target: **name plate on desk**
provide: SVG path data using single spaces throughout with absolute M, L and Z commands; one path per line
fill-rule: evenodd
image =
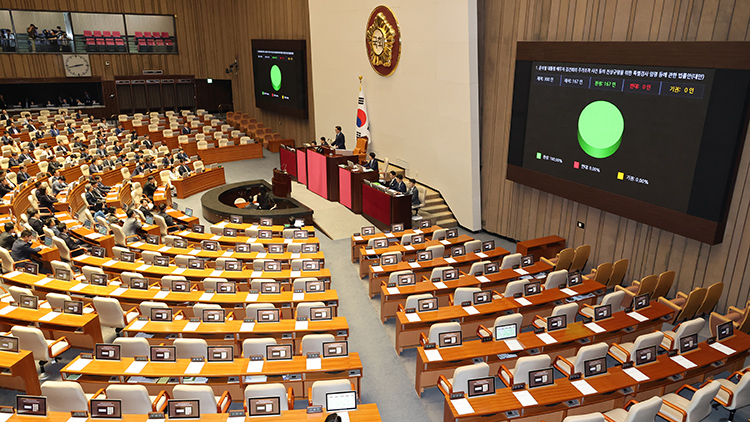
M 165 419 L 165 414 L 162 412 L 149 412 L 148 415 L 148 419 Z
M 323 412 L 322 407 L 323 406 L 308 406 L 306 409 L 307 414 L 323 413 L 321 412 Z
M 525 389 L 526 385 L 525 383 L 520 383 L 516 384 L 513 384 L 512 387 L 512 391 L 521 390 Z
M 71 418 L 88 418 L 88 412 L 84 410 L 85 411 L 71 411 Z

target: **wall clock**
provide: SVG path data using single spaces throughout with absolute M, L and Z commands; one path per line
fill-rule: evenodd
M 67 77 L 88 77 L 92 76 L 90 62 L 88 55 L 71 54 L 69 55 L 63 55 L 63 63 Z

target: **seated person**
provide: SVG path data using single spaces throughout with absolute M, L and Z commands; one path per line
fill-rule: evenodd
M 393 189 L 397 191 L 402 193 L 406 193 L 406 186 L 404 182 L 403 181 L 403 175 L 400 174 L 396 176 L 396 182 L 391 189 Z
M 93 185 L 87 183 L 86 188 L 85 198 L 89 205 L 89 209 L 94 212 L 101 210 L 103 206 L 104 202 L 100 197 L 96 195 Z
M 56 230 L 60 233 L 57 236 L 64 241 L 73 256 L 77 256 L 82 254 L 86 252 L 87 246 L 85 243 L 79 242 L 71 237 L 68 228 L 64 223 L 60 223 L 56 226 Z
M 20 183 L 26 182 L 27 180 L 32 179 L 30 175 L 27 171 L 26 165 L 25 164 L 21 164 L 18 172 L 17 173 L 17 182 Z
M 151 210 L 152 211 L 154 206 L 152 202 L 147 198 L 143 197 L 140 202 L 139 211 L 145 216 L 152 216 Z
M 371 169 L 377 172 L 378 170 L 378 163 L 376 159 L 375 160 L 376 155 L 373 151 L 369 153 L 370 160 L 366 162 L 365 167 L 366 168 Z
M 163 218 L 166 224 L 170 231 L 183 230 L 187 227 L 185 225 L 177 223 L 174 221 L 173 217 L 166 212 L 167 205 L 165 203 L 161 203 L 158 207 L 158 211 L 157 215 Z
M 52 185 L 52 194 L 53 196 L 57 196 L 61 191 L 65 190 L 68 186 L 66 182 L 66 178 L 64 176 L 60 175 L 60 176 L 56 178 Z
M 39 235 L 44 235 L 44 229 L 43 231 L 44 224 L 39 217 L 39 212 L 32 208 L 27 209 L 27 220 L 32 229 Z
M 15 231 L 15 227 L 13 223 L 8 222 L 4 224 L 4 229 L 3 233 L 0 233 L 0 247 L 1 247 L 9 251 L 12 249 L 13 244 L 17 238 Z
M 11 251 L 11 256 L 14 261 L 15 262 L 32 259 L 32 253 L 38 253 L 42 248 L 40 247 L 32 248 L 31 245 L 32 232 L 26 228 L 21 233 L 19 238 L 13 244 Z
M 155 178 L 152 176 L 148 176 L 147 181 L 143 188 L 143 194 L 147 197 L 152 201 L 153 201 L 153 197 L 157 189 L 157 184 L 156 186 Z
M 43 208 L 48 209 L 50 213 L 54 214 L 55 210 L 54 204 L 57 202 L 55 196 L 49 195 L 48 190 L 49 186 L 46 181 L 42 182 L 37 181 L 36 184 L 37 191 L 36 192 L 37 201 L 39 202 L 39 208 Z
M 142 233 L 142 223 L 137 217 L 133 209 L 128 209 L 126 212 L 126 218 L 123 223 L 123 232 L 126 237 L 131 237 L 135 236 L 140 237 L 140 233 Z

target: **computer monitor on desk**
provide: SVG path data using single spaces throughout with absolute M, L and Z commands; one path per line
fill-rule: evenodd
M 266 345 L 266 360 L 272 361 L 275 360 L 290 360 L 293 358 L 292 353 L 292 344 L 276 344 L 274 345 Z
M 516 324 L 507 324 L 505 325 L 499 325 L 494 327 L 494 332 L 495 330 L 494 336 L 496 341 L 504 340 L 509 339 L 515 339 L 517 336 L 517 328 Z
M 248 416 L 252 417 L 255 416 L 276 416 L 281 415 L 280 398 L 275 397 L 248 398 L 247 408 L 248 410 Z
M 326 394 L 326 412 L 338 412 L 353 411 L 357 409 L 356 391 L 347 391 L 345 392 L 332 392 Z
M 91 419 L 122 419 L 122 404 L 120 399 L 91 399 L 89 404 Z
M 468 395 L 470 398 L 473 397 L 495 394 L 495 377 L 485 377 L 481 378 L 472 379 L 468 380 Z
M 167 411 L 169 419 L 200 419 L 200 404 L 199 400 L 181 400 L 171 399 L 168 400 Z
M 606 357 L 601 357 L 599 358 L 592 359 L 584 362 L 584 377 L 589 378 L 598 375 L 607 373 L 607 366 Z
M 529 388 L 535 388 L 545 386 L 554 385 L 554 375 L 553 368 L 547 368 L 539 370 L 529 372 Z
M 645 348 L 639 349 L 635 351 L 635 365 L 638 366 L 647 364 L 656 361 L 657 355 L 657 346 L 651 346 Z

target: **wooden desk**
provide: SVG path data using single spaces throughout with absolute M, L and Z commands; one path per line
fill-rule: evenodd
M 289 265 L 293 259 L 311 259 L 325 263 L 325 257 L 323 252 L 307 254 L 286 252 L 281 254 L 270 254 L 266 252 L 250 252 L 246 253 L 220 249 L 216 251 L 201 250 L 196 254 L 193 248 L 179 248 L 161 244 L 155 245 L 142 242 L 135 242 L 127 245 L 131 250 L 144 251 L 151 251 L 158 252 L 165 256 L 186 255 L 190 255 L 201 258 L 216 259 L 222 257 L 231 258 L 251 262 L 256 259 L 271 259 L 282 262 L 282 265 Z M 216 264 L 213 261 L 206 264 Z
M 298 174 L 296 150 L 292 148 L 291 149 L 284 146 L 279 148 L 279 152 L 280 164 L 279 168 L 288 172 L 292 177 L 297 178 Z
M 292 342 L 294 350 L 300 350 L 302 337 L 308 334 L 331 334 L 339 341 L 347 340 L 349 333 L 349 327 L 345 317 L 336 317 L 328 321 L 308 321 L 307 328 L 299 327 L 295 318 L 283 319 L 277 322 L 245 324 L 241 318 L 221 323 L 201 323 L 195 331 L 184 331 L 185 326 L 189 323 L 187 319 L 175 320 L 171 322 L 133 321 L 123 329 L 124 336 L 142 336 L 146 334 L 150 343 L 156 345 L 166 342 L 171 345 L 173 338 L 203 338 L 211 345 L 234 345 L 235 357 L 240 357 L 243 340 L 250 338 L 273 337 L 279 344 Z
M 368 171 L 354 171 L 346 167 L 339 167 L 338 171 L 339 175 L 339 202 L 354 212 L 358 214 L 362 212 L 362 188 L 363 180 L 378 181 L 378 172 L 370 170 Z
M 306 293 L 296 296 L 292 291 L 285 291 L 275 294 L 252 294 L 248 292 L 239 292 L 232 294 L 207 294 L 203 291 L 177 292 L 162 292 L 158 289 L 141 290 L 120 288 L 120 284 L 112 283 L 106 286 L 99 286 L 71 281 L 53 280 L 45 283 L 43 275 L 33 275 L 12 271 L 1 276 L 6 284 L 29 288 L 44 295 L 48 292 L 62 293 L 76 296 L 86 303 L 91 303 L 94 296 L 113 297 L 120 302 L 124 310 L 128 310 L 147 300 L 155 300 L 166 303 L 176 311 L 181 309 L 186 316 L 193 316 L 192 303 L 207 303 L 218 304 L 226 309 L 235 312 L 236 318 L 244 318 L 244 307 L 250 303 L 270 303 L 281 309 L 282 318 L 293 318 L 295 308 L 298 303 L 311 302 L 323 302 L 328 306 L 332 307 L 334 318 L 337 314 L 338 298 L 336 290 L 328 290 L 317 293 Z
M 284 242 L 283 233 L 284 229 L 294 228 L 287 225 L 276 224 L 271 226 L 262 225 L 262 226 L 257 223 L 242 223 L 240 224 L 234 223 L 224 220 L 213 225 L 224 228 L 232 228 L 236 229 L 238 233 L 244 233 L 246 229 L 271 230 L 274 237 L 276 237 L 277 242 Z M 306 225 L 299 228 L 299 230 L 304 230 L 308 232 L 308 238 L 315 238 L 315 227 L 311 225 Z
M 517 243 L 516 252 L 525 256 L 530 254 L 534 256 L 534 261 L 541 259 L 542 257 L 549 258 L 554 258 L 560 251 L 566 247 L 566 240 L 558 236 L 554 235 L 540 238 L 522 241 Z
M 338 165 L 354 159 L 352 155 L 330 154 L 331 149 L 325 148 L 325 154 L 318 153 L 313 148 L 307 149 L 307 185 L 309 190 L 330 201 L 339 201 L 339 170 Z
M 485 290 L 496 290 L 501 294 L 504 290 L 505 286 L 508 282 L 518 279 L 519 275 L 514 269 L 504 269 L 496 273 L 479 277 L 471 275 L 462 275 L 456 280 L 443 281 L 440 285 L 425 279 L 418 280 L 416 285 L 387 288 L 387 283 L 381 282 L 380 292 L 381 306 L 381 320 L 384 324 L 389 318 L 395 318 L 399 305 L 405 306 L 406 299 L 412 295 L 429 293 L 438 298 L 438 306 L 449 306 L 449 295 L 453 294 L 456 288 L 463 287 L 479 287 Z M 540 261 L 523 269 L 533 276 L 549 271 L 554 267 Z M 501 286 L 504 289 L 496 289 Z
M 596 324 L 607 331 L 598 334 L 586 327 L 583 322 L 574 322 L 562 330 L 554 331 L 549 333 L 557 342 L 552 344 L 546 344 L 532 331 L 519 333 L 517 339 L 523 346 L 524 350 L 514 351 L 509 348 L 504 341 L 467 341 L 465 337 L 462 346 L 438 348 L 441 360 L 430 360 L 425 353 L 425 349 L 421 346 L 417 348 L 415 388 L 420 397 L 425 388 L 436 387 L 439 375 L 443 375 L 447 378 L 452 378 L 454 370 L 460 366 L 473 364 L 473 359 L 479 358 L 490 365 L 490 374 L 496 374 L 501 364 L 509 368 L 513 368 L 518 358 L 532 355 L 531 350 L 553 356 L 571 357 L 577 353 L 579 348 L 585 345 L 605 342 L 609 344 L 633 341 L 637 336 L 660 329 L 665 319 L 671 318 L 672 310 L 654 300 L 649 307 L 637 312 L 648 319 L 641 322 L 629 316 L 623 311 L 614 313 L 612 317 Z M 514 354 L 515 356 L 502 359 L 497 355 Z
M 215 240 L 222 244 L 230 245 L 232 246 L 238 243 L 260 243 L 266 246 L 269 244 L 273 244 L 306 243 L 320 243 L 318 237 L 309 237 L 306 239 L 286 239 L 279 237 L 273 237 L 269 239 L 261 238 L 253 238 L 245 236 L 240 236 L 232 237 L 219 235 L 215 235 L 211 233 L 197 233 L 185 230 L 186 231 L 175 232 L 173 234 L 194 242 L 200 242 L 204 240 Z M 227 225 L 227 227 L 232 227 L 231 225 Z
M 267 416 L 262 418 L 262 422 L 324 422 L 328 414 L 327 412 L 312 414 L 307 414 L 305 409 L 281 411 L 281 416 Z M 350 421 L 355 422 L 380 422 L 381 420 L 378 410 L 377 405 L 373 404 L 359 404 L 357 410 L 348 412 Z M 70 417 L 70 412 L 49 412 L 47 417 L 14 415 L 10 417 L 9 422 L 67 422 Z M 218 413 L 216 414 L 201 414 L 201 421 L 210 422 L 227 422 L 229 413 Z M 124 414 L 120 420 L 124 422 L 149 422 L 147 415 Z M 246 418 L 245 417 L 244 422 L 251 422 L 259 418 Z M 244 397 L 243 394 L 238 397 Z M 37 395 L 41 393 L 33 393 Z
M 473 263 L 485 260 L 496 260 L 510 253 L 501 247 L 496 247 L 494 250 L 484 252 L 481 256 L 472 252 L 460 257 L 452 258 L 447 258 L 439 257 L 429 261 L 415 262 L 400 262 L 395 265 L 382 267 L 373 265 L 369 266 L 369 293 L 371 298 L 380 293 L 381 283 L 388 282 L 390 274 L 399 271 L 412 271 L 418 278 L 430 276 L 433 269 L 446 266 L 456 268 L 464 272 L 468 271 Z
M 32 352 L 20 349 L 18 353 L 0 351 L 0 369 L 3 369 L 0 373 L 0 387 L 7 389 L 18 390 L 22 391 L 29 395 L 41 395 L 41 389 L 35 363 Z
M 259 158 L 263 158 L 263 148 L 261 143 L 251 143 L 249 144 L 210 148 L 203 150 L 201 149 L 197 150 L 198 155 L 205 165 L 216 163 L 221 163 L 225 162 L 242 160 Z M 219 143 L 216 139 L 214 142 Z
M 464 307 L 457 305 L 440 308 L 435 311 L 417 313 L 418 320 L 410 321 L 405 312 L 397 312 L 395 347 L 399 354 L 406 348 L 419 346 L 419 333 L 427 332 L 434 323 L 457 321 L 461 323 L 463 336 L 469 338 L 475 334 L 479 324 L 489 326 L 493 324 L 495 319 L 510 312 L 520 313 L 524 315 L 523 326 L 529 326 L 536 315 L 547 316 L 559 302 L 567 301 L 572 298 L 557 288 L 544 290 L 539 294 L 525 298 L 532 304 L 524 306 L 512 298 L 493 298 L 492 303 L 471 306 L 476 313 L 470 314 Z M 581 295 L 592 295 L 576 302 L 590 304 L 595 303 L 597 297 L 604 294 L 604 285 L 591 280 L 584 280 L 583 283 L 570 289 Z
M 268 140 L 267 149 L 271 152 L 275 153 L 281 151 L 281 145 L 287 146 L 294 147 L 295 143 L 294 139 L 272 139 Z
M 362 185 L 362 212 L 371 222 L 382 230 L 389 228 L 393 223 L 402 223 L 406 229 L 411 228 L 411 218 L 412 214 L 411 203 L 411 196 L 401 194 L 398 196 L 392 196 L 373 187 L 363 183 Z
M 321 359 L 321 369 L 306 369 L 306 357 L 295 355 L 291 360 L 277 361 L 265 361 L 260 372 L 248 372 L 249 359 L 245 358 L 236 359 L 232 362 L 206 362 L 198 374 L 186 374 L 190 359 L 179 359 L 175 362 L 147 362 L 144 368 L 134 373 L 127 373 L 128 367 L 134 362 L 134 358 L 124 358 L 120 361 L 92 360 L 83 368 L 79 370 L 69 369 L 80 359 L 80 355 L 59 371 L 63 380 L 76 373 L 82 375 L 77 380 L 85 392 L 92 393 L 114 383 L 127 383 L 131 376 L 151 378 L 177 378 L 177 382 L 156 383 L 156 379 L 152 382 L 138 382 L 147 388 L 152 395 L 161 390 L 171 393 L 172 388 L 179 383 L 186 383 L 185 376 L 208 377 L 207 384 L 220 394 L 227 389 L 233 397 L 244 397 L 244 388 L 249 384 L 280 383 L 293 388 L 295 398 L 307 398 L 307 389 L 317 380 L 348 379 L 354 384 L 356 392 L 360 393 L 363 368 L 359 355 L 351 352 L 347 357 Z M 245 380 L 247 376 L 259 377 L 254 382 Z M 238 382 L 229 382 L 229 377 L 239 377 Z
M 386 237 L 389 241 L 389 243 L 400 242 L 400 239 L 406 234 L 425 234 L 426 237 L 432 234 L 436 230 L 441 229 L 441 226 L 433 226 L 423 229 L 408 229 L 401 232 L 387 233 L 378 233 L 371 235 L 362 235 L 360 234 L 351 236 L 351 258 L 353 263 L 358 262 L 360 258 L 360 246 L 366 246 L 370 239 Z
M 67 226 L 76 237 L 83 240 L 88 243 L 100 246 L 106 249 L 109 256 L 113 256 L 114 238 L 112 235 L 102 235 L 81 225 L 80 221 L 73 218 L 69 213 L 65 212 L 66 213 L 56 213 L 55 216 L 59 221 Z
M 175 186 L 177 198 L 182 199 L 186 198 L 196 193 L 207 190 L 211 188 L 226 184 L 224 169 L 223 167 L 215 169 L 207 170 L 199 174 L 193 174 L 184 178 L 172 180 L 171 182 L 173 186 Z
M 52 312 L 52 308 L 27 309 L 13 306 L 0 301 L 0 326 L 8 331 L 15 325 L 27 326 L 32 325 L 39 328 L 47 339 L 53 340 L 65 336 L 73 347 L 81 349 L 93 350 L 96 343 L 102 343 L 103 339 L 98 314 L 94 313 L 85 313 L 81 315 L 66 314 L 59 312 Z M 37 294 L 42 300 L 46 295 Z M 6 308 L 13 309 L 8 312 Z
M 699 383 L 712 376 L 724 371 L 733 371 L 741 368 L 750 348 L 750 336 L 740 332 L 720 343 L 731 348 L 736 352 L 726 355 L 703 342 L 697 349 L 682 356 L 698 365 L 691 369 L 686 369 L 674 361 L 666 354 L 659 355 L 656 362 L 636 367 L 649 379 L 638 383 L 619 366 L 609 368 L 608 373 L 585 379 L 588 384 L 595 389 L 596 393 L 584 396 L 567 378 L 556 379 L 554 385 L 527 390 L 538 404 L 531 406 L 521 406 L 511 388 L 498 389 L 495 394 L 467 399 L 475 412 L 459 416 L 448 396 L 444 402 L 444 421 L 471 422 L 488 420 L 499 421 L 558 421 L 568 416 L 588 413 L 621 407 L 631 399 L 642 400 L 676 391 L 681 385 Z M 508 417 L 505 411 L 518 410 L 520 415 L 513 418 Z M 577 404 L 571 405 L 567 403 L 572 400 L 577 400 Z M 680 376 L 679 382 L 670 378 Z

